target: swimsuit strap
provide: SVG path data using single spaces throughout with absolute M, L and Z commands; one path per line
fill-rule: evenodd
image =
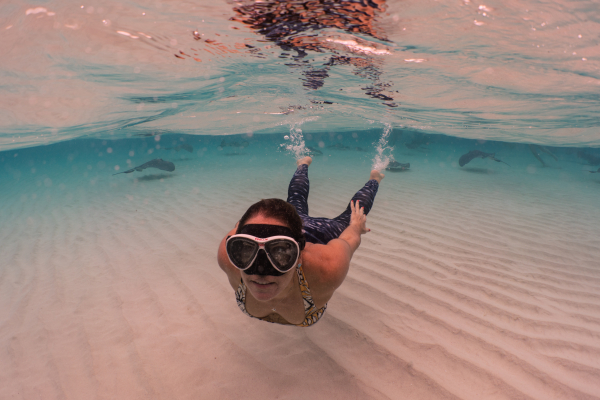
M 326 303 L 323 308 L 317 309 L 312 298 L 308 284 L 304 276 L 303 271 L 301 265 L 298 265 L 297 270 L 296 268 L 299 281 L 300 288 L 303 299 L 305 312 L 305 320 L 301 324 L 297 324 L 297 326 L 307 327 L 317 322 L 321 317 L 324 313 L 327 307 Z
M 302 267 L 299 264 L 296 269 L 298 277 L 301 294 L 303 298 L 305 313 L 305 320 L 300 324 L 295 324 L 296 326 L 303 327 L 307 327 L 317 322 L 322 317 L 327 307 L 326 303 L 324 307 L 317 309 L 312 298 L 308 284 L 303 273 Z M 245 305 L 247 288 L 242 279 L 235 294 L 237 303 L 242 312 L 250 317 L 265 320 L 264 318 L 256 317 L 250 314 L 246 309 Z
M 242 312 L 251 317 L 256 318 L 257 318 L 247 312 L 245 305 L 246 299 L 246 294 L 247 288 L 242 279 L 235 294 L 237 303 Z

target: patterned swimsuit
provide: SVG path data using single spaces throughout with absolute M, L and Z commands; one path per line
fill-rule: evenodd
M 305 310 L 305 318 L 303 322 L 299 324 L 289 324 L 301 327 L 307 327 L 312 325 L 318 321 L 324 313 L 327 307 L 326 303 L 324 307 L 317 309 L 311 296 L 309 288 L 303 273 L 302 267 L 299 264 L 296 269 Z M 246 301 L 246 292 L 247 288 L 242 279 L 236 293 L 236 300 L 239 308 L 248 316 L 270 322 L 275 322 L 270 320 L 266 317 L 256 317 L 250 314 L 246 309 L 245 303 Z

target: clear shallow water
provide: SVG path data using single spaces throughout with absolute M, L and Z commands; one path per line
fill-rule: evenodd
M 127 139 L 77 139 L 54 144 L 0 152 L 0 184 L 7 189 L 1 197 L 7 200 L 29 202 L 53 198 L 63 204 L 85 202 L 84 197 L 105 196 L 120 201 L 145 185 L 164 185 L 170 187 L 173 195 L 184 188 L 177 184 L 188 185 L 189 174 L 196 174 L 200 177 L 210 176 L 222 185 L 235 185 L 238 180 L 256 179 L 259 184 L 267 184 L 273 176 L 284 177 L 278 197 L 285 197 L 287 188 L 286 183 L 297 149 L 290 145 L 289 133 L 278 134 L 218 136 L 167 135 Z M 562 182 L 564 193 L 576 193 L 591 204 L 595 203 L 595 197 L 589 197 L 589 189 L 600 183 L 600 174 L 589 173 L 598 169 L 597 161 L 598 152 L 568 147 L 547 147 L 492 141 L 477 141 L 438 135 L 425 135 L 419 131 L 389 131 L 383 153 L 377 152 L 382 137 L 380 128 L 369 131 L 341 133 L 309 133 L 303 135 L 302 155 L 309 151 L 322 174 L 327 172 L 328 168 L 342 168 L 350 180 L 365 174 L 378 162 L 382 170 L 392 160 L 408 165 L 405 170 L 383 171 L 390 176 L 385 180 L 403 180 L 407 177 L 444 181 L 446 175 L 467 182 L 479 176 L 473 186 L 481 185 L 481 176 L 490 176 L 481 190 L 510 190 L 510 185 L 521 185 L 529 179 L 549 182 L 556 191 L 555 182 Z M 157 157 L 175 163 L 175 172 L 169 172 L 151 168 L 126 174 L 122 173 Z M 487 158 L 475 158 L 462 167 L 458 164 L 461 156 L 473 150 L 493 153 L 497 161 Z M 193 184 L 196 193 L 210 188 L 215 182 L 208 184 L 202 178 Z M 261 196 L 260 187 L 256 187 L 257 192 L 250 197 Z M 250 176 L 249 169 L 256 172 L 256 176 Z
M 576 147 L 600 146 L 598 94 L 600 79 L 597 39 L 600 30 L 598 6 L 592 1 L 564 2 L 475 2 L 466 0 L 453 2 L 324 2 L 289 3 L 267 2 L 99 2 L 50 1 L 35 3 L 8 2 L 0 6 L 1 21 L 0 100 L 0 150 L 15 149 L 84 137 L 119 138 L 168 133 L 202 135 L 253 134 L 285 132 L 300 121 L 304 132 L 350 132 L 388 125 L 465 138 Z
M 598 393 L 598 251 L 600 172 L 600 138 L 598 132 L 598 6 L 593 2 L 446 2 L 424 1 L 317 3 L 227 2 L 73 2 L 69 0 L 0 4 L 0 262 L 2 366 L 4 397 L 95 397 L 197 398 L 199 392 L 213 398 L 304 396 L 307 381 L 316 382 L 315 398 L 398 398 L 482 398 L 481 392 L 515 398 L 587 398 Z M 348 278 L 336 293 L 322 322 L 307 332 L 253 321 L 238 311 L 230 286 L 214 261 L 218 243 L 252 201 L 265 197 L 285 198 L 295 158 L 312 152 L 310 215 L 332 217 L 364 183 L 371 167 L 383 168 L 393 159 L 411 168 L 386 174 L 369 219 L 370 232 L 354 257 Z M 153 169 L 114 176 L 158 157 L 175 163 L 174 173 Z M 460 157 L 475 150 L 493 154 L 497 160 L 476 158 L 461 168 Z M 267 352 L 260 343 L 279 343 Z

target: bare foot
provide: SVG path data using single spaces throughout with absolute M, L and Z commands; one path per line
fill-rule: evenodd
M 372 170 L 370 174 L 370 179 L 373 179 L 376 180 L 379 184 L 385 175 L 380 172 L 381 171 L 376 170 Z
M 299 166 L 305 164 L 308 166 L 312 163 L 312 158 L 309 156 L 307 156 L 301 159 L 297 160 L 297 165 Z

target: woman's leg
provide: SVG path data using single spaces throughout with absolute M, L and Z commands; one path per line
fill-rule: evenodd
M 347 228 L 350 222 L 351 211 L 350 204 L 343 213 L 334 219 L 322 218 L 314 218 L 308 216 L 308 205 L 307 201 L 309 192 L 308 166 L 312 160 L 307 156 L 308 162 L 305 158 L 299 161 L 299 165 L 290 183 L 288 190 L 288 197 L 287 201 L 294 206 L 302 219 L 305 234 L 307 242 L 326 244 L 331 240 L 339 237 L 342 232 Z M 371 172 L 371 179 L 352 198 L 353 201 L 359 200 L 360 207 L 364 207 L 365 215 L 369 212 L 372 207 L 380 182 L 384 175 L 375 170 Z
M 292 178 L 289 185 L 287 202 L 288 202 L 294 206 L 301 217 L 308 216 L 308 205 L 307 201 L 309 192 L 308 165 L 306 164 L 299 165 Z
M 364 212 L 366 216 L 369 213 L 373 205 L 375 197 L 378 191 L 379 183 L 376 179 L 371 179 L 353 196 L 351 201 L 359 201 L 359 205 L 361 208 L 364 207 Z M 349 226 L 352 211 L 349 203 L 345 211 L 333 220 L 340 223 L 345 227 Z
M 308 242 L 327 244 L 330 240 L 338 238 L 341 234 L 349 225 L 352 211 L 349 204 L 347 208 L 340 216 L 333 219 L 321 218 L 303 218 L 305 234 Z M 379 186 L 379 182 L 384 176 L 377 171 L 371 174 L 371 179 L 353 196 L 352 201 L 359 201 L 359 206 L 364 208 L 365 214 L 368 214 L 372 207 Z

